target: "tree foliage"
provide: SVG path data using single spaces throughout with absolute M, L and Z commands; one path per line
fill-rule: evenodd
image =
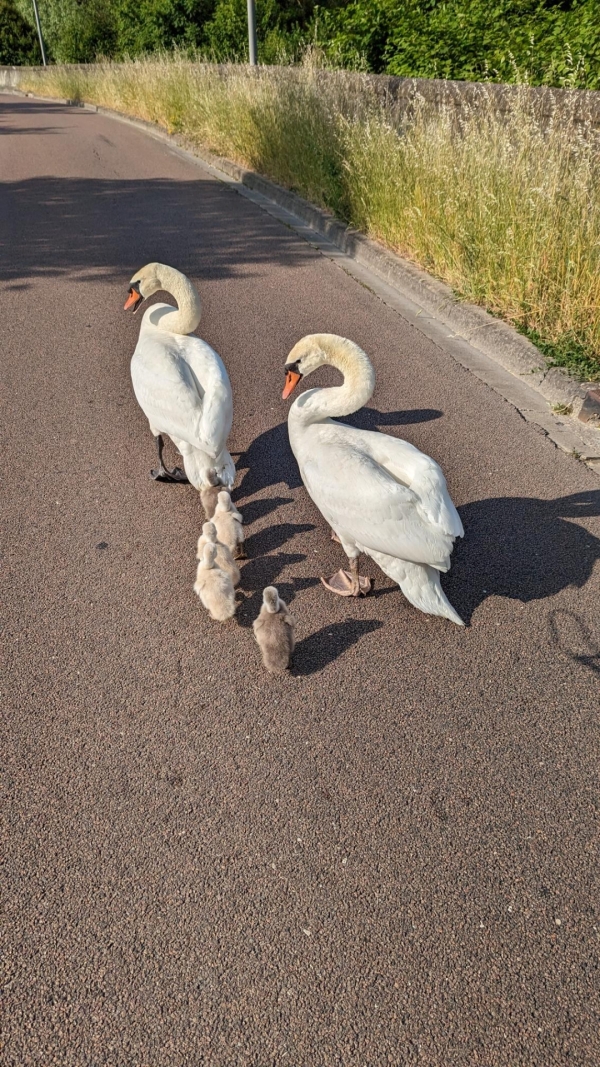
M 39 0 L 43 29 L 52 60 L 70 63 L 89 62 L 98 57 L 117 58 L 176 48 L 200 52 L 215 60 L 247 59 L 247 0 Z M 256 0 L 260 61 L 268 62 L 297 57 L 311 33 L 316 11 L 315 0 Z M 31 0 L 16 0 L 25 19 L 33 19 Z M 325 8 L 334 8 L 341 0 L 324 0 Z
M 12 0 L 0 0 L 0 65 L 23 65 L 39 63 L 41 58 L 37 36 L 31 24 L 24 19 Z
M 532 83 L 575 84 L 600 89 L 600 0 L 324 0 L 318 5 L 312 0 L 257 0 L 259 60 L 268 63 L 297 60 L 309 44 L 317 44 L 329 63 L 395 75 L 512 81 L 525 75 Z M 52 58 L 62 62 L 88 62 L 99 56 L 117 58 L 176 48 L 198 52 L 214 60 L 247 59 L 247 23 L 246 0 L 39 0 L 44 31 Z M 0 12 L 10 11 L 15 1 L 24 17 L 32 22 L 31 0 L 0 0 Z
M 427 0 L 353 0 L 344 9 L 323 14 L 320 29 L 323 47 L 347 65 L 363 65 L 373 71 L 411 77 L 434 77 L 473 80 L 485 78 L 509 82 L 526 75 L 532 83 L 560 84 L 565 80 L 600 88 L 600 0 Z

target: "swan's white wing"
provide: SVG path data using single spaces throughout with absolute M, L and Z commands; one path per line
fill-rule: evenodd
M 181 355 L 188 365 L 197 389 L 203 396 L 202 416 L 200 428 L 201 437 L 211 445 L 216 457 L 224 449 L 231 429 L 233 416 L 233 407 L 231 386 L 225 366 L 217 352 L 201 339 L 191 335 L 179 338 Z
M 448 567 L 453 538 L 424 520 L 420 512 L 418 495 L 410 488 L 398 482 L 390 472 L 346 434 L 330 433 L 323 424 L 308 432 L 307 448 L 303 450 L 300 465 L 302 477 L 313 500 L 326 519 L 343 540 L 361 547 L 409 561 L 428 564 L 442 570 Z
M 425 518 L 442 532 L 455 538 L 464 536 L 463 525 L 448 492 L 444 475 L 438 464 L 410 443 L 380 432 L 357 430 L 351 427 L 343 427 L 348 431 L 355 445 L 369 455 L 395 478 L 407 485 L 414 491 L 419 501 L 419 509 Z
M 131 364 L 131 373 L 135 395 L 151 426 L 177 440 L 215 456 L 223 450 L 231 427 L 232 415 L 231 391 L 227 374 L 220 358 L 206 343 L 195 337 L 174 335 L 150 327 L 142 330 Z

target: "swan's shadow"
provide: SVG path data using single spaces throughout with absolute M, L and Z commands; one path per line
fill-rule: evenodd
M 307 676 L 321 671 L 359 641 L 365 635 L 382 627 L 384 623 L 377 619 L 362 620 L 349 619 L 343 622 L 330 623 L 297 643 L 292 660 L 292 675 L 297 676 Z
M 596 561 L 600 558 L 600 539 L 576 522 L 566 520 L 600 516 L 600 490 L 592 489 L 551 500 L 522 497 L 503 497 L 472 502 L 458 508 L 466 531 L 464 541 L 456 542 L 450 574 L 441 579 L 446 594 L 465 622 L 469 621 L 475 609 L 489 596 L 505 597 L 526 603 L 554 596 L 568 586 L 583 587 L 591 575 Z
M 239 604 L 236 617 L 242 627 L 249 628 L 258 616 L 262 603 L 263 591 L 265 587 L 276 583 L 276 580 L 283 569 L 306 559 L 306 555 L 301 553 L 277 553 L 272 555 L 262 556 L 249 560 L 243 565 L 240 585 L 240 589 L 247 594 Z M 301 589 L 308 588 L 319 583 L 319 578 L 306 578 L 296 577 L 277 584 L 278 591 L 285 603 L 293 601 L 296 592 Z
M 382 412 L 370 407 L 363 407 L 359 411 L 337 420 L 359 429 L 375 431 L 385 426 L 411 425 L 443 418 L 443 412 L 437 409 L 410 409 L 391 412 Z
M 257 436 L 245 452 L 240 454 L 236 466 L 238 470 L 247 469 L 235 495 L 237 502 L 266 488 L 284 482 L 291 491 L 302 486 L 296 462 L 289 444 L 287 422 L 283 422 Z M 361 429 L 375 430 L 383 426 L 396 426 L 428 421 L 441 417 L 443 413 L 435 409 L 420 409 L 390 412 L 381 412 L 372 408 L 362 408 L 360 411 L 340 421 Z

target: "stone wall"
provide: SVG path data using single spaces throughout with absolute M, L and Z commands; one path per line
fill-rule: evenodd
M 401 111 L 410 109 L 419 98 L 434 106 L 449 106 L 455 108 L 458 114 L 463 107 L 476 108 L 485 101 L 501 113 L 509 113 L 518 94 L 524 94 L 533 105 L 536 113 L 541 120 L 548 120 L 557 107 L 570 115 L 574 121 L 600 128 L 600 91 L 570 90 L 547 87 L 529 87 L 504 84 L 453 81 L 438 79 L 405 78 L 344 71 L 324 71 L 319 72 L 317 76 L 325 82 L 340 79 L 358 93 L 366 86 L 384 102 L 394 102 Z M 18 87 L 19 74 L 24 68 L 0 67 L 0 87 Z M 254 68 L 258 77 L 268 74 L 269 68 Z M 27 72 L 43 72 L 43 67 L 28 67 Z M 224 74 L 228 67 L 220 66 Z M 283 68 L 292 72 L 294 68 Z

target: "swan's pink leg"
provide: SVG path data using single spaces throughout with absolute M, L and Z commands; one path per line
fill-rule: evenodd
M 367 595 L 370 591 L 372 586 L 372 582 L 370 578 L 364 577 L 359 575 L 358 563 L 358 557 L 350 560 L 350 573 L 342 569 L 327 580 L 321 577 L 322 584 L 330 591 L 342 596 L 351 596 L 355 597 Z

